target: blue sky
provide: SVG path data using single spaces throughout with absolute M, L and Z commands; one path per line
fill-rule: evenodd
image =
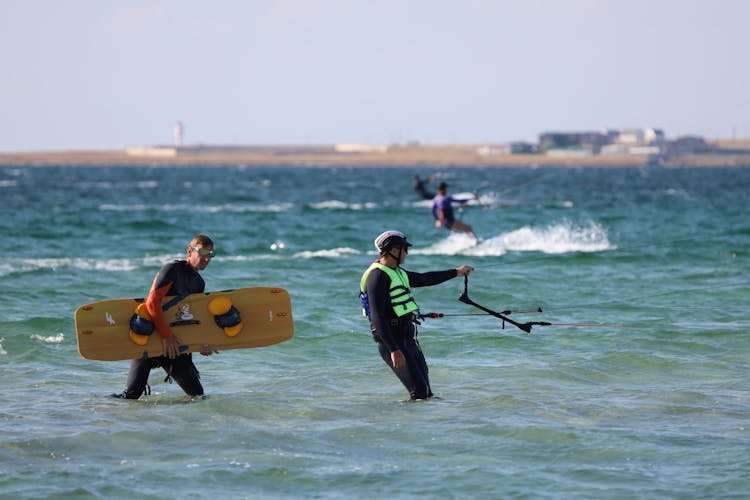
M 670 138 L 690 134 L 726 138 L 750 136 L 750 67 L 748 63 L 750 3 L 743 0 L 366 0 L 128 1 L 72 0 L 3 0 L 0 4 L 0 152 L 75 149 L 120 149 L 128 146 L 172 143 L 172 128 L 179 119 L 184 125 L 186 143 L 229 144 L 448 143 L 535 141 L 543 131 L 661 127 Z

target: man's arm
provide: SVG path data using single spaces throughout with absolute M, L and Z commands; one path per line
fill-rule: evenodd
M 173 336 L 169 327 L 162 309 L 162 302 L 174 282 L 168 282 L 162 286 L 158 286 L 158 282 L 161 272 L 155 276 L 150 292 L 145 302 L 149 313 L 162 339 L 168 339 Z
M 155 277 L 148 296 L 146 300 L 146 306 L 158 332 L 162 339 L 164 357 L 165 356 L 171 359 L 176 358 L 179 353 L 179 339 L 173 335 L 164 315 L 161 304 L 175 280 L 175 269 L 174 265 L 168 265 L 163 267 Z
M 410 286 L 415 287 L 420 287 L 436 285 L 444 282 L 456 277 L 457 275 L 457 269 L 447 269 L 449 270 L 427 272 L 425 273 L 420 273 L 404 270 L 408 275 Z

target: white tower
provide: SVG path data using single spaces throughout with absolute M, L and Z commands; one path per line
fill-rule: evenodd
M 181 147 L 183 143 L 183 124 L 179 121 L 175 123 L 173 131 L 174 139 L 174 145 L 177 147 Z

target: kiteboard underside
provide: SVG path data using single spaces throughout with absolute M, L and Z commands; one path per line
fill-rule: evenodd
M 180 299 L 165 297 L 163 305 L 167 304 L 164 314 L 173 334 L 179 338 L 181 352 L 199 352 L 203 345 L 208 344 L 219 350 L 264 347 L 289 340 L 293 335 L 293 322 L 290 296 L 285 289 L 272 287 L 249 287 L 225 291 L 193 294 Z M 133 330 L 140 329 L 132 324 L 136 310 L 144 299 L 113 299 L 94 302 L 81 306 L 75 312 L 76 331 L 79 353 L 86 359 L 109 361 L 152 357 L 163 355 L 162 337 L 155 331 L 149 335 L 133 335 Z M 223 319 L 217 312 L 217 304 L 234 307 Z

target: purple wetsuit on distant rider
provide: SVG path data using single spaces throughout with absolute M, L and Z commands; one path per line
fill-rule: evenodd
M 467 203 L 471 199 L 456 199 L 449 195 L 443 195 L 439 193 L 434 197 L 431 211 L 434 218 L 441 221 L 443 227 L 450 230 L 455 220 L 452 204 L 460 204 Z

